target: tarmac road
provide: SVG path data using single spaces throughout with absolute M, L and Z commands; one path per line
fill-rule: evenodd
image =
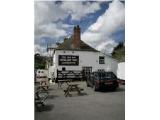
M 72 97 L 64 97 L 63 88 L 64 90 L 65 86 L 61 89 L 54 85 L 51 91 L 50 90 L 50 95 L 48 99 L 46 101 L 46 106 L 42 112 L 35 112 L 35 120 L 125 120 L 125 86 L 121 86 L 114 92 L 110 92 L 106 91 L 102 92 L 94 92 L 92 88 L 88 87 L 87 88 L 85 82 L 79 82 L 80 86 L 85 89 L 84 90 L 84 95 L 82 96 L 78 96 L 75 92 Z

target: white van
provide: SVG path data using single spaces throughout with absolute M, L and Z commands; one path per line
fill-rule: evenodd
M 121 84 L 125 84 L 125 62 L 122 62 L 118 64 L 117 76 L 119 80 L 120 85 Z
M 48 78 L 48 70 L 42 69 L 38 69 L 36 72 L 36 78 Z

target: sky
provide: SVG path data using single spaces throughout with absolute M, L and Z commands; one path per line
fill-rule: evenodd
M 119 42 L 124 42 L 125 40 L 125 3 L 124 1 L 116 0 L 110 1 L 106 0 L 106 1 L 59 1 L 35 1 L 34 8 L 34 26 L 35 30 L 34 31 L 34 35 L 35 53 L 39 53 L 42 55 L 47 55 L 46 50 L 47 45 L 52 46 L 54 46 L 57 42 L 61 43 L 64 39 L 64 37 L 70 37 L 73 31 L 74 24 L 75 25 L 79 25 L 81 29 L 81 39 L 92 47 L 107 54 L 108 54 L 112 53 L 113 49 L 117 46 Z

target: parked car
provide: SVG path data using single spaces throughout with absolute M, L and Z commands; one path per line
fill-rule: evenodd
M 48 70 L 43 69 L 40 69 L 36 70 L 36 82 L 40 83 L 39 84 L 39 85 L 43 85 L 47 87 L 44 88 L 48 89 L 49 87 L 48 74 Z
M 89 87 L 89 86 L 94 88 L 95 91 L 97 91 L 101 89 L 102 88 L 108 88 L 114 90 L 116 90 L 119 86 L 118 80 L 116 76 L 113 72 L 102 72 L 102 71 L 100 72 L 99 71 L 91 73 L 90 77 L 89 75 L 86 82 L 88 87 Z
M 118 80 L 119 84 L 124 85 L 125 85 L 125 80 L 121 79 L 118 78 Z
M 38 69 L 36 72 L 36 78 L 47 78 L 48 74 L 47 75 L 48 71 L 43 69 Z

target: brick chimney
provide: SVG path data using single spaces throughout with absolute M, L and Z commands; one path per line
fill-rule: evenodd
M 75 49 L 79 49 L 80 47 L 80 38 L 81 40 L 80 35 L 81 34 L 79 25 L 76 26 L 74 26 L 72 40 L 72 47 Z

